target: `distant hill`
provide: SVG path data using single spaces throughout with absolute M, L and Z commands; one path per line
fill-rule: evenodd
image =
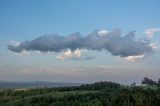
M 80 83 L 62 83 L 54 82 L 40 81 L 26 82 L 11 81 L 2 81 L 1 79 L 0 84 L 0 89 L 4 89 L 15 88 L 37 88 L 52 87 L 64 87 L 75 86 L 79 86 L 82 84 Z

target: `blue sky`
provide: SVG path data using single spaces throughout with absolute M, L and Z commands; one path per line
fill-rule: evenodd
M 156 79 L 160 76 L 158 71 L 160 71 L 158 66 L 160 57 L 158 53 L 158 49 L 160 38 L 159 34 L 160 22 L 160 13 L 159 15 L 160 7 L 160 0 L 120 0 L 122 1 L 114 0 L 84 0 L 86 1 L 78 0 L 13 0 L 1 0 L 0 3 L 0 80 L 16 80 L 20 81 L 41 80 L 51 81 L 68 82 L 92 82 L 102 80 L 108 80 L 125 83 L 137 82 L 143 78 L 144 76 L 148 76 Z M 97 29 L 111 32 L 115 29 L 121 29 L 123 36 L 132 31 L 136 31 L 136 38 L 146 38 L 150 40 L 152 44 L 156 45 L 155 49 L 156 53 L 150 55 L 142 59 L 135 62 L 126 61 L 126 57 L 114 56 L 106 50 L 99 51 L 89 50 L 82 50 L 78 51 L 85 56 L 95 57 L 92 59 L 87 60 L 83 59 L 70 59 L 70 57 L 66 59 L 62 60 L 57 59 L 58 56 L 62 56 L 66 51 L 55 53 L 35 53 L 28 51 L 24 53 L 20 53 L 16 54 L 7 49 L 7 44 L 15 42 L 20 42 L 29 41 L 44 35 L 48 34 L 48 35 L 57 33 L 60 36 L 67 36 L 72 33 L 76 32 L 80 32 L 82 37 L 86 36 Z M 144 33 L 148 30 L 154 33 L 152 37 L 149 37 Z M 72 56 L 79 55 L 70 51 L 66 52 L 72 55 Z M 137 58 L 143 57 L 142 55 Z

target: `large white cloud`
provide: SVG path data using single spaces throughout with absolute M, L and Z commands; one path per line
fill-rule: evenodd
M 12 42 L 12 43 L 8 45 L 8 49 L 13 52 L 17 53 L 28 52 L 33 51 L 31 52 L 36 52 L 36 51 L 44 53 L 51 52 L 64 52 L 64 54 L 56 57 L 62 60 L 68 58 L 76 59 L 81 57 L 82 53 L 85 50 L 94 50 L 99 51 L 104 49 L 111 53 L 114 56 L 126 57 L 128 61 L 129 60 L 136 60 L 139 58 L 141 58 L 141 55 L 154 52 L 153 49 L 154 44 L 152 46 L 150 42 L 146 42 L 139 40 L 135 40 L 134 38 L 135 36 L 134 31 L 131 32 L 124 36 L 121 36 L 121 31 L 116 29 L 115 31 L 109 32 L 106 30 L 98 30 L 94 31 L 88 35 L 83 37 L 78 33 L 74 33 L 68 36 L 60 36 L 56 34 L 50 35 L 46 35 L 42 36 L 30 41 L 27 41 L 19 43 Z M 90 59 L 95 57 L 86 57 L 84 58 Z

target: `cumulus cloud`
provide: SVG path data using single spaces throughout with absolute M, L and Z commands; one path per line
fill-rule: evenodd
M 110 32 L 107 30 L 102 30 L 98 31 L 98 33 L 100 36 L 104 36 L 108 34 Z
M 145 55 L 139 55 L 135 56 L 131 56 L 125 57 L 126 60 L 130 62 L 135 62 L 144 58 Z
M 153 52 L 153 48 L 150 45 L 150 43 L 146 43 L 140 40 L 135 40 L 135 35 L 134 31 L 131 32 L 124 36 L 121 35 L 121 31 L 117 29 L 111 32 L 110 32 L 103 30 L 98 30 L 94 31 L 88 35 L 83 37 L 79 34 L 81 33 L 74 33 L 67 36 L 60 36 L 56 34 L 50 35 L 46 35 L 42 36 L 30 41 L 25 41 L 20 43 L 15 46 L 15 44 L 12 44 L 12 43 L 8 45 L 8 49 L 13 52 L 20 53 L 25 50 L 26 51 L 31 51 L 50 52 L 65 52 L 64 54 L 56 58 L 58 58 L 63 59 L 67 57 L 80 57 L 81 55 L 82 50 L 95 50 L 99 51 L 104 49 L 111 53 L 112 55 L 117 56 L 124 57 L 133 56 L 137 56 Z
M 62 60 L 68 59 L 75 60 L 91 60 L 95 58 L 94 56 L 84 56 L 83 53 L 88 51 L 84 49 L 83 51 L 83 49 L 79 50 L 81 49 L 77 49 L 74 51 L 68 50 L 63 53 L 62 55 L 59 55 L 55 58 Z
M 149 28 L 151 29 L 147 29 L 145 32 L 146 35 L 151 38 L 153 37 L 155 33 L 160 31 L 160 28 Z
M 74 51 L 68 50 L 61 55 L 57 56 L 57 58 L 63 60 L 67 58 L 79 58 L 82 54 L 83 50 L 77 49 Z

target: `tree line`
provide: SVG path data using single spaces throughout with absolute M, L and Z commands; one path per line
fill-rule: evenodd
M 143 84 L 150 85 L 156 85 L 160 86 L 160 78 L 157 80 L 159 81 L 155 81 L 147 77 L 144 77 L 144 78 L 141 83 Z

